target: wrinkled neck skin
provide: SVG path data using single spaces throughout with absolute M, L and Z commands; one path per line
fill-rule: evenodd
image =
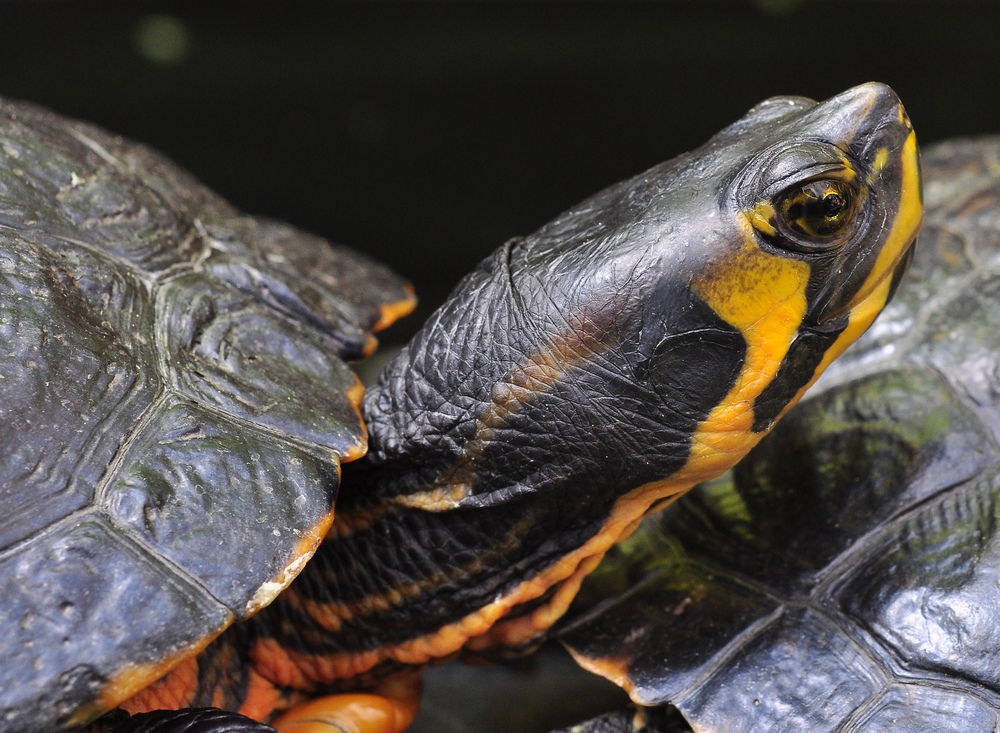
M 743 363 L 744 338 L 691 293 L 683 262 L 665 263 L 644 240 L 662 238 L 662 222 L 646 223 L 650 231 L 602 232 L 600 252 L 562 246 L 558 220 L 531 238 L 509 242 L 460 284 L 450 300 L 385 371 L 362 405 L 370 431 L 368 456 L 345 466 L 333 530 L 299 580 L 275 604 L 291 612 L 296 630 L 309 625 L 302 608 L 329 632 L 279 640 L 308 654 L 328 654 L 326 672 L 342 679 L 449 655 L 462 648 L 483 651 L 528 648 L 564 612 L 582 580 L 610 545 L 629 532 L 652 505 L 692 486 L 694 478 L 673 479 L 688 461 L 692 434 L 711 408 L 727 394 Z M 587 217 L 586 206 L 568 216 L 577 228 L 607 228 L 616 222 Z M 606 263 L 600 269 L 581 267 L 581 257 Z M 664 279 L 664 268 L 678 274 Z

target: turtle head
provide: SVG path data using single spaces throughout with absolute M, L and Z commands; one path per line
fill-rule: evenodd
M 497 618 L 547 592 L 547 600 L 475 643 L 518 645 L 561 614 L 582 578 L 609 546 L 632 530 L 643 516 L 731 466 L 754 446 L 828 364 L 871 324 L 905 270 L 922 216 L 917 149 L 911 126 L 892 90 L 870 83 L 818 104 L 798 97 L 767 100 L 701 147 L 594 195 L 526 238 L 511 240 L 469 274 L 366 395 L 363 408 L 370 432 L 368 457 L 347 465 L 334 526 L 345 557 L 373 557 L 368 574 L 399 561 L 397 547 L 420 547 L 420 555 L 406 566 L 426 568 L 428 588 L 441 578 L 448 603 L 425 599 L 421 634 L 440 627 L 484 629 Z
M 668 269 L 659 276 L 667 283 L 669 304 L 689 300 L 693 311 L 708 306 L 712 314 L 702 327 L 735 329 L 743 347 L 732 346 L 729 357 L 702 367 L 728 389 L 723 396 L 717 391 L 699 405 L 705 414 L 692 436 L 692 450 L 682 475 L 699 482 L 722 471 L 746 453 L 801 396 L 832 360 L 864 332 L 891 297 L 910 262 L 923 213 L 918 151 L 912 125 L 894 92 L 883 84 L 858 86 L 820 104 L 802 98 L 780 97 L 765 101 L 693 154 L 674 179 L 694 178 L 685 185 L 700 194 L 670 206 L 673 231 L 661 240 Z M 663 373 L 664 385 L 673 391 L 671 376 Z M 691 242 L 697 242 L 697 255 L 690 254 Z M 666 334 L 667 343 L 677 332 L 676 327 Z M 687 282 L 676 284 L 679 271 Z
M 858 322 L 866 315 L 865 328 L 887 301 L 910 261 L 923 210 L 916 139 L 908 117 L 894 92 L 884 84 L 870 83 L 849 90 L 820 104 L 801 98 L 780 97 L 767 100 L 720 134 L 707 146 L 732 144 L 741 138 L 757 149 L 734 177 L 724 197 L 723 207 L 736 216 L 739 225 L 760 251 L 797 260 L 808 266 L 807 310 L 802 325 L 812 328 L 829 326 L 846 314 Z
M 582 486 L 598 485 L 602 505 L 651 482 L 671 496 L 730 467 L 758 441 L 839 353 L 865 330 L 886 303 L 908 263 L 922 215 L 918 155 L 912 127 L 895 93 L 875 83 L 856 87 L 822 103 L 787 96 L 766 100 L 700 148 L 598 193 L 528 237 L 509 242 L 467 277 L 386 373 L 365 401 L 371 434 L 371 460 L 377 463 L 404 456 L 417 470 L 393 481 L 398 500 L 431 510 L 494 504 L 554 487 L 561 501 L 591 501 Z

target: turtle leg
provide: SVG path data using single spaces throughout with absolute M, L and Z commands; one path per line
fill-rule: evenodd
M 291 709 L 272 722 L 279 733 L 402 733 L 413 721 L 418 711 L 422 686 L 419 675 L 412 674 L 385 681 L 369 694 L 339 694 L 315 698 Z

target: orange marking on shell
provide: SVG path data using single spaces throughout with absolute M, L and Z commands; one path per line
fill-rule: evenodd
M 248 604 L 246 612 L 249 617 L 272 602 L 297 576 L 305 565 L 313 556 L 329 530 L 333 522 L 333 515 L 332 510 L 312 527 L 303 532 L 291 554 L 287 565 L 274 579 L 262 585 Z
M 360 349 L 360 355 L 363 357 L 371 356 L 377 349 L 379 344 L 378 339 L 369 334 L 366 338 L 364 346 Z
M 158 694 L 150 691 L 173 674 L 173 670 L 181 667 L 176 680 L 164 682 L 170 690 L 163 693 L 168 700 L 173 694 L 183 696 L 186 664 L 196 665 L 194 657 L 208 646 L 231 621 L 227 623 L 214 634 L 208 635 L 191 646 L 175 654 L 152 663 L 128 665 L 107 683 L 93 702 L 78 709 L 66 723 L 70 726 L 84 725 L 116 707 L 122 707 L 130 711 L 129 704 L 141 705 L 146 696 Z
M 207 636 L 194 645 L 176 654 L 153 663 L 129 665 L 106 685 L 94 702 L 79 709 L 71 719 L 70 725 L 82 725 L 110 710 L 120 706 L 131 713 L 160 709 L 175 709 L 189 705 L 198 685 L 198 664 L 196 658 L 224 629 L 219 629 L 217 633 Z M 268 603 L 286 587 L 315 552 L 329 528 L 333 519 L 332 514 L 325 516 L 315 525 L 304 533 L 292 552 L 289 564 L 271 581 L 263 585 L 248 606 L 248 614 L 255 612 Z
M 355 375 L 355 384 L 346 391 L 346 395 L 350 402 L 353 410 L 357 417 L 361 435 L 359 442 L 355 445 L 350 447 L 342 459 L 345 463 L 358 459 L 367 453 L 368 445 L 368 433 L 366 424 L 361 411 L 361 405 L 365 392 L 365 388 L 359 378 Z M 338 479 L 340 469 L 338 464 Z
M 572 648 L 568 648 L 571 654 L 580 666 L 593 673 L 604 677 L 624 690 L 631 695 L 633 686 L 628 676 L 628 668 L 629 660 L 615 657 L 591 658 L 579 656 Z
M 393 303 L 385 304 L 379 306 L 380 316 L 379 320 L 373 325 L 372 330 L 376 332 L 383 330 L 399 319 L 408 315 L 415 309 L 417 302 L 414 289 L 412 285 L 408 284 L 404 286 L 407 297 Z

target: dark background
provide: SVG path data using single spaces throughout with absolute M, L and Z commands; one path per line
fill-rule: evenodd
M 464 3 L 29 3 L 0 4 L 0 94 L 30 99 L 145 142 L 165 152 L 243 209 L 284 219 L 377 256 L 417 283 L 423 311 L 390 337 L 402 339 L 477 261 L 510 236 L 528 233 L 583 196 L 699 144 L 762 98 L 781 93 L 824 98 L 865 80 L 886 81 L 899 92 L 924 143 L 954 135 L 1000 132 L 1000 6 L 989 3 L 758 0 L 754 2 L 569 3 L 482 4 Z

